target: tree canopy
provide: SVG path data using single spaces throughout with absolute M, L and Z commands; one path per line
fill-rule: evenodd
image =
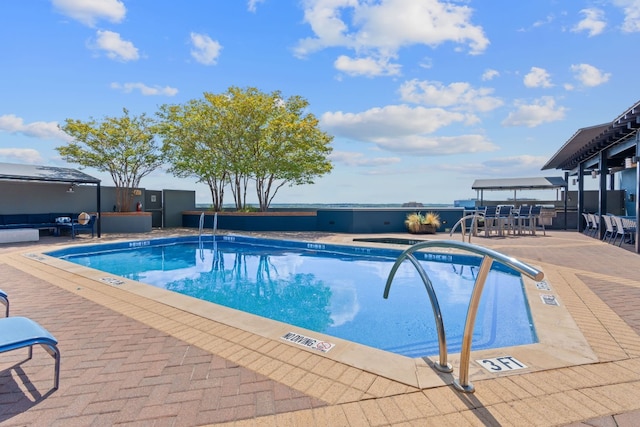
M 330 172 L 332 167 L 328 157 L 332 150 L 330 144 L 333 137 L 318 129 L 318 120 L 311 114 L 305 112 L 309 104 L 303 97 L 293 96 L 285 99 L 278 90 L 268 94 L 251 87 L 247 88 L 230 87 L 224 94 L 204 93 L 204 99 L 190 101 L 183 105 L 164 105 L 159 108 L 160 130 L 164 140 L 163 150 L 172 166 L 171 170 L 179 176 L 193 176 L 209 185 L 215 210 L 221 210 L 225 184 L 230 186 L 237 210 L 245 210 L 248 183 L 254 180 L 260 209 L 266 211 L 279 189 L 286 185 L 297 185 L 313 183 L 314 178 Z
M 91 167 L 110 174 L 116 187 L 118 211 L 129 211 L 133 209 L 132 202 L 132 189 L 139 187 L 141 179 L 162 165 L 162 155 L 160 149 L 155 140 L 156 129 L 154 120 L 144 114 L 137 116 L 130 115 L 128 109 L 123 109 L 123 117 L 106 117 L 99 122 L 92 118 L 87 121 L 71 119 L 66 119 L 64 125 L 60 126 L 61 130 L 75 139 L 65 146 L 55 147 L 63 159 L 69 162 L 78 164 L 82 167 Z

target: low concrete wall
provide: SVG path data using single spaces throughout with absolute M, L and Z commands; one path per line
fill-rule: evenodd
M 152 212 L 103 212 L 101 216 L 101 233 L 137 233 L 152 232 Z
M 276 211 L 243 213 L 239 212 L 219 212 L 217 216 L 217 229 L 248 231 L 315 231 L 345 233 L 398 233 L 407 231 L 404 221 L 409 213 L 420 212 L 425 213 L 431 211 L 438 213 L 442 223 L 437 232 L 448 232 L 464 214 L 464 208 L 436 208 L 432 209 L 400 208 L 372 209 L 362 208 L 338 208 L 334 209 L 320 209 L 313 211 L 280 210 Z M 205 212 L 204 230 L 211 230 L 213 226 L 214 212 L 206 211 L 184 211 L 182 215 L 184 227 L 191 227 L 198 228 L 201 213 Z
M 293 211 L 285 212 L 280 211 L 278 212 L 250 212 L 246 213 L 234 212 L 218 212 L 217 217 L 217 229 L 252 231 L 315 231 L 317 226 L 316 212 L 297 212 Z M 201 213 L 205 212 L 204 229 L 210 232 L 213 228 L 215 213 L 209 211 L 186 211 L 182 213 L 182 226 L 198 228 Z

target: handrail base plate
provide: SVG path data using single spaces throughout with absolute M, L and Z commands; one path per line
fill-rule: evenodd
M 475 387 L 470 383 L 466 385 L 462 385 L 456 378 L 453 383 L 454 388 L 459 391 L 465 393 L 474 393 L 475 391 Z

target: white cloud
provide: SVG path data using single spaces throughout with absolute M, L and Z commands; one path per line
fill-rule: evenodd
M 126 14 L 126 9 L 123 3 L 118 0 L 52 0 L 52 4 L 60 13 L 80 22 L 90 27 L 94 27 L 98 19 L 105 19 L 113 23 L 118 23 L 122 21 Z
M 190 36 L 193 47 L 191 51 L 191 55 L 198 62 L 205 65 L 215 65 L 222 49 L 222 47 L 219 42 L 212 40 L 208 35 L 204 34 L 194 33 L 192 32 Z
M 489 81 L 494 79 L 495 78 L 500 76 L 500 73 L 496 70 L 492 69 L 488 69 L 482 74 L 481 79 L 484 81 Z
M 468 120 L 468 116 L 462 113 L 450 112 L 440 108 L 411 107 L 404 105 L 393 105 L 380 108 L 375 108 L 359 113 L 328 112 L 323 114 L 321 118 L 322 129 L 336 136 L 372 143 L 380 148 L 394 152 L 405 153 L 422 156 L 490 151 L 496 149 L 495 145 L 486 140 L 484 136 L 478 135 L 443 136 L 428 136 L 432 133 L 446 126 Z
M 0 159 L 2 159 L 6 162 L 15 162 L 30 164 L 36 164 L 43 163 L 43 159 L 38 151 L 34 149 L 10 148 L 0 148 Z
M 479 111 L 484 112 L 493 110 L 503 105 L 503 101 L 496 97 L 491 96 L 494 90 L 490 88 L 473 88 L 469 83 L 463 82 L 454 82 L 445 87 L 442 83 L 434 81 L 420 81 L 416 79 L 403 83 L 400 88 L 401 98 L 404 101 L 430 106 L 443 107 L 451 107 L 457 110 L 474 111 Z
M 565 107 L 557 106 L 555 100 L 551 97 L 543 97 L 530 104 L 516 101 L 516 111 L 510 113 L 506 119 L 501 123 L 505 126 L 520 126 L 535 127 L 539 125 L 564 119 L 567 110 Z
M 589 36 L 590 37 L 601 34 L 604 30 L 607 24 L 604 18 L 604 13 L 602 10 L 594 8 L 588 8 L 580 11 L 580 13 L 584 15 L 584 18 L 577 24 L 572 28 L 572 31 L 575 32 L 587 31 Z
M 364 58 L 357 58 L 353 59 L 341 54 L 335 62 L 334 65 L 336 69 L 352 76 L 361 75 L 373 77 L 373 76 L 390 75 L 399 75 L 401 66 L 398 64 L 390 64 L 387 59 Z
M 593 66 L 588 64 L 575 64 L 571 66 L 571 69 L 574 73 L 576 79 L 585 86 L 592 87 L 598 86 L 605 83 L 610 79 L 611 75 L 610 73 L 604 73 L 600 70 Z
M 480 176 L 486 176 L 494 178 L 499 177 L 530 176 L 540 176 L 543 165 L 548 161 L 547 157 L 524 155 L 514 156 L 495 158 L 476 163 L 469 163 L 441 164 L 439 169 L 455 173 L 460 176 L 470 176 L 476 178 Z
M 412 135 L 402 138 L 378 138 L 375 142 L 379 147 L 394 152 L 403 153 L 415 156 L 435 156 L 461 154 L 484 152 L 497 150 L 498 147 L 486 139 L 485 135 L 471 135 L 441 136 Z
M 372 57 L 374 62 L 385 63 L 391 58 L 395 57 L 401 48 L 413 45 L 426 45 L 434 48 L 448 42 L 468 46 L 470 54 L 478 54 L 484 51 L 489 43 L 482 28 L 471 23 L 472 8 L 433 0 L 383 0 L 375 2 L 364 0 L 306 0 L 304 4 L 305 10 L 305 21 L 311 26 L 314 36 L 299 41 L 295 49 L 296 55 L 301 57 L 329 47 L 342 47 L 355 51 L 358 57 Z
M 622 31 L 630 33 L 636 32 L 640 32 L 640 0 L 613 0 L 613 4 L 618 7 L 622 8 L 625 15 L 625 18 L 622 27 Z
M 553 86 L 550 79 L 550 74 L 544 69 L 537 67 L 532 67 L 529 73 L 525 75 L 524 80 L 524 86 L 532 88 L 541 87 L 548 88 Z
M 552 13 L 551 15 L 547 15 L 543 20 L 539 20 L 533 23 L 531 27 L 536 28 L 544 26 L 550 24 L 555 21 L 555 17 Z
M 262 3 L 266 0 L 249 0 L 248 3 L 248 10 L 251 12 L 255 13 L 257 10 L 257 5 L 260 3 Z
M 135 90 L 139 90 L 142 95 L 147 96 L 161 95 L 166 96 L 174 96 L 178 93 L 178 89 L 167 86 L 164 87 L 156 86 L 151 87 L 139 82 L 130 82 L 121 84 L 116 82 L 114 82 L 110 85 L 112 89 L 120 90 L 125 93 L 130 93 Z
M 465 114 L 451 112 L 438 108 L 410 107 L 406 105 L 391 105 L 380 108 L 375 108 L 359 113 L 327 112 L 322 115 L 323 128 L 328 129 L 341 135 L 356 139 L 372 140 L 377 137 L 392 137 L 405 136 L 417 133 L 432 133 L 445 126 L 458 122 L 463 122 L 466 118 Z
M 541 169 L 548 160 L 548 157 L 527 155 L 518 155 L 520 156 L 515 156 L 496 158 L 483 162 L 483 165 L 490 168 L 495 171 L 504 170 L 504 168 L 510 168 L 516 171 L 524 169 L 534 169 L 538 171 Z
M 105 51 L 107 56 L 111 59 L 127 62 L 128 61 L 139 59 L 138 49 L 129 41 L 122 40 L 119 34 L 115 32 L 98 30 L 96 40 L 94 44 L 90 46 L 93 49 Z
M 0 116 L 0 131 L 8 132 L 9 133 L 22 134 L 26 136 L 44 139 L 57 139 L 70 140 L 70 137 L 64 132 L 58 128 L 58 122 L 34 122 L 25 124 L 22 118 L 21 118 L 11 114 Z
M 398 157 L 381 157 L 369 158 L 365 157 L 363 153 L 359 152 L 333 151 L 329 156 L 330 160 L 335 163 L 340 163 L 347 166 L 360 167 L 377 167 L 390 165 L 400 163 L 401 159 Z

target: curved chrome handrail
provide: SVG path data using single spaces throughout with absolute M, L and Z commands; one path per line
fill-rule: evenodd
M 201 236 L 203 231 L 205 214 L 206 213 L 202 212 L 201 213 L 199 220 L 199 235 Z
M 389 293 L 391 284 L 397 270 L 406 257 L 416 268 L 424 284 L 429 296 L 436 324 L 439 346 L 439 363 L 434 365 L 439 371 L 449 373 L 453 371 L 452 367 L 447 361 L 447 357 L 446 338 L 443 320 L 439 304 L 431 281 L 417 259 L 412 255 L 411 250 L 412 246 L 401 254 L 396 261 L 393 266 L 387 280 L 383 296 L 387 300 Z
M 462 240 L 464 243 L 465 231 L 466 227 L 463 224 L 464 221 L 471 218 L 472 222 L 470 230 L 474 230 L 475 230 L 476 226 L 476 218 L 484 218 L 484 215 L 473 213 L 475 214 L 469 214 L 464 216 L 454 224 L 450 231 L 450 237 L 452 236 L 457 226 L 460 225 L 462 236 Z M 471 237 L 473 233 L 472 231 L 469 232 L 468 242 L 471 243 Z
M 454 387 L 459 391 L 471 393 L 475 391 L 474 387 L 469 381 L 469 372 L 470 354 L 474 327 L 478 307 L 485 282 L 493 262 L 497 261 L 538 282 L 544 278 L 543 272 L 516 259 L 493 250 L 468 243 L 449 240 L 432 240 L 416 243 L 401 253 L 394 264 L 388 277 L 384 293 L 384 299 L 388 298 L 391 284 L 397 270 L 404 259 L 409 259 L 416 268 L 425 285 L 430 297 L 438 332 L 439 348 L 439 363 L 436 368 L 444 372 L 451 372 L 450 366 L 447 362 L 446 340 L 442 317 L 437 299 L 430 279 L 413 254 L 417 250 L 428 248 L 445 248 L 463 250 L 483 256 L 480 268 L 474 284 L 466 317 L 460 360 L 460 372 L 459 379 L 454 381 Z

